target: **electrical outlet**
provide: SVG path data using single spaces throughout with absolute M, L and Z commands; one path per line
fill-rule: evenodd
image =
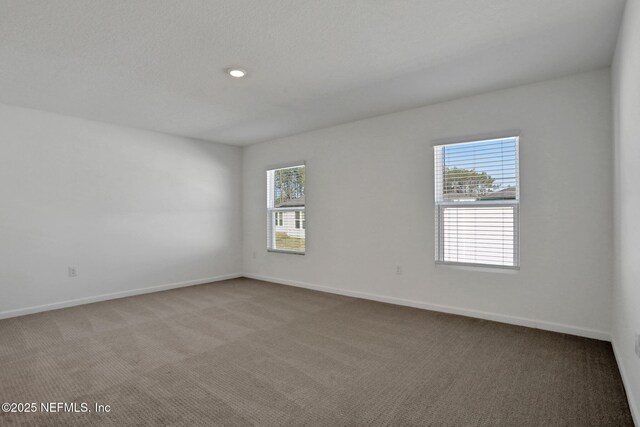
M 68 276 L 71 277 L 77 277 L 77 268 L 75 267 L 68 267 Z
M 402 273 L 402 266 L 398 264 L 396 266 L 396 273 L 397 275 L 401 275 Z
M 638 357 L 640 357 L 640 333 L 636 333 L 635 338 L 635 352 Z

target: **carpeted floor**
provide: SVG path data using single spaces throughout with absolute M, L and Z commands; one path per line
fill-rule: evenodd
M 115 300 L 0 321 L 0 401 L 38 404 L 38 414 L 0 413 L 0 425 L 248 425 L 369 426 L 373 425 L 426 426 L 633 426 L 610 343 L 480 320 L 350 298 L 247 279 L 239 279 Z M 95 403 L 110 405 L 110 413 L 41 413 L 40 402 L 85 402 L 93 412 Z

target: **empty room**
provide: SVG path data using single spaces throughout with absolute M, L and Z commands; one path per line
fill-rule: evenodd
M 640 427 L 640 0 L 0 0 L 0 426 L 577 426 Z

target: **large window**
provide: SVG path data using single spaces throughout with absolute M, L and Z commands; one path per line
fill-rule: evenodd
M 296 166 L 267 170 L 267 201 L 268 229 L 267 246 L 268 250 L 301 254 L 305 253 L 306 224 L 305 215 L 305 165 Z
M 462 264 L 519 268 L 519 137 L 504 138 L 434 146 L 435 178 L 436 262 L 452 264 Z

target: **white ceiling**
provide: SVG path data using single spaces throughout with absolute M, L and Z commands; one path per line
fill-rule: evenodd
M 607 66 L 611 61 L 625 0 L 200 0 L 0 0 L 0 102 L 219 142 L 242 145 L 481 92 Z M 239 65 L 248 70 L 248 78 L 236 81 L 222 72 L 229 65 Z

